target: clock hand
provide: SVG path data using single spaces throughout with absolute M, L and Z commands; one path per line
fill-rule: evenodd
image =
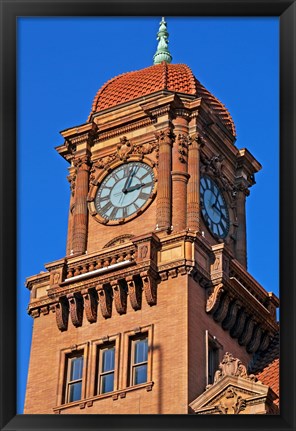
M 146 183 L 148 184 L 142 183 L 144 184 L 138 184 L 134 186 L 130 187 L 129 186 L 126 190 L 126 192 L 130 192 L 141 188 L 145 186 L 147 186 L 152 183 Z
M 131 183 L 132 178 L 134 174 L 133 169 L 134 171 L 133 167 L 132 167 L 127 178 L 123 188 L 122 191 L 123 193 L 127 193 L 127 190 Z
M 218 202 L 219 195 L 218 193 L 216 197 L 215 195 L 216 200 L 215 201 L 211 206 L 214 207 L 216 207 L 217 202 Z

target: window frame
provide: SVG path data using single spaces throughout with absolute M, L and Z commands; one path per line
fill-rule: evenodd
M 65 393 L 64 398 L 65 404 L 72 402 L 81 400 L 82 391 L 83 373 L 83 369 L 85 365 L 84 352 L 85 351 L 81 350 L 79 352 L 75 352 L 66 356 L 66 370 L 65 387 L 64 389 Z M 78 358 L 82 358 L 83 362 L 82 363 L 82 369 L 81 376 L 79 379 L 75 379 L 71 380 L 71 375 L 73 363 L 74 362 L 73 360 Z M 77 400 L 70 400 L 70 387 L 75 385 L 81 382 L 81 394 L 79 399 Z
M 76 403 L 86 398 L 87 373 L 88 365 L 89 347 L 89 343 L 85 343 L 76 345 L 60 350 L 59 373 L 58 377 L 57 402 L 57 406 L 67 404 Z M 83 356 L 83 363 L 81 383 L 81 395 L 80 400 L 73 401 L 69 401 L 68 392 L 70 369 L 68 365 L 70 360 L 76 356 Z
M 148 379 L 148 353 L 149 349 L 148 338 L 148 334 L 147 332 L 145 333 L 141 333 L 141 335 L 130 337 L 130 357 L 129 361 L 130 367 L 129 371 L 130 375 L 130 386 L 135 386 L 139 384 L 147 383 Z M 145 361 L 139 362 L 135 362 L 136 343 L 140 341 L 141 340 L 147 340 L 147 358 Z M 140 367 L 144 365 L 146 365 L 146 380 L 145 382 L 135 383 L 136 376 L 135 371 L 135 369 Z
M 91 341 L 91 350 L 89 371 L 88 375 L 88 379 L 89 383 L 87 391 L 87 396 L 90 397 L 103 396 L 111 394 L 119 389 L 119 365 L 120 343 L 121 337 L 119 333 L 108 336 L 104 336 L 95 340 Z M 113 345 L 115 350 L 114 359 L 114 378 L 113 391 L 101 393 L 100 390 L 99 376 L 100 364 L 100 355 L 102 350 L 111 345 Z
M 97 362 L 96 383 L 96 390 L 95 388 L 96 395 L 101 395 L 106 394 L 112 392 L 114 392 L 115 378 L 115 373 L 116 363 L 115 365 L 116 349 L 115 344 L 116 343 L 112 342 L 110 343 L 106 343 L 97 347 Z M 114 356 L 113 363 L 114 361 L 114 366 L 112 370 L 104 371 L 102 370 L 103 362 L 103 352 L 112 349 L 114 350 Z M 113 387 L 112 391 L 108 391 L 104 392 L 102 390 L 102 377 L 111 374 L 113 374 Z
M 133 387 L 137 387 L 139 385 L 145 385 L 152 382 L 152 370 L 153 348 L 153 324 L 145 326 L 136 328 L 130 331 L 126 331 L 124 334 L 124 345 L 122 351 L 122 356 L 124 371 L 121 382 L 121 388 Z M 147 369 L 147 379 L 145 383 L 133 384 L 132 378 L 131 365 L 132 353 L 131 349 L 132 345 L 132 340 L 134 340 L 138 337 L 139 338 L 147 335 L 148 348 Z
M 220 351 L 222 351 L 223 347 L 219 342 L 216 337 L 212 335 L 206 329 L 206 375 L 205 373 L 206 381 L 206 387 L 209 385 L 213 384 L 214 380 L 215 373 L 218 369 L 220 361 L 220 357 L 221 357 Z M 212 369 L 210 371 L 210 357 L 215 351 L 216 361 L 216 366 L 214 365 L 211 366 Z M 210 372 L 212 372 L 212 375 L 210 375 Z

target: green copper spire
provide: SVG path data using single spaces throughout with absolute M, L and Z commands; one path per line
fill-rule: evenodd
M 172 59 L 172 57 L 168 49 L 168 38 L 169 34 L 167 31 L 167 26 L 164 17 L 162 17 L 162 19 L 157 36 L 158 43 L 157 50 L 153 58 L 154 60 L 154 64 L 159 64 L 163 62 L 164 61 L 167 63 L 171 63 Z

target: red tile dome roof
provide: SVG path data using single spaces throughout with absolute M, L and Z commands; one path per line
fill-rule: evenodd
M 218 115 L 223 125 L 235 136 L 235 127 L 232 119 L 228 111 L 222 103 L 216 98 L 197 80 L 188 66 L 184 64 L 169 64 L 164 62 L 136 71 L 125 73 L 113 78 L 103 85 L 96 95 L 94 99 L 90 116 L 98 112 L 150 94 L 161 90 L 165 90 L 202 97 Z

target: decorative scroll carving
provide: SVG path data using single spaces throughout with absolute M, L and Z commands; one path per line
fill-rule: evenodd
M 68 302 L 65 297 L 61 297 L 59 301 L 55 306 L 56 322 L 58 327 L 60 331 L 64 331 L 67 330 L 69 313 L 69 309 Z
M 128 288 L 128 292 L 130 300 L 131 305 L 134 310 L 139 310 L 141 307 L 142 287 L 137 284 L 133 278 L 133 276 L 129 276 L 125 278 L 127 283 Z
M 70 185 L 70 191 L 73 197 L 75 191 L 76 183 L 76 174 L 72 174 L 72 175 L 67 176 L 67 179 Z
M 90 179 L 91 183 L 94 184 L 96 178 L 96 174 L 97 170 L 106 169 L 109 165 L 110 163 L 116 159 L 116 155 L 114 154 L 104 157 L 99 159 L 94 163 L 92 168 L 90 172 L 91 172 Z
M 230 300 L 227 294 L 225 294 L 221 297 L 218 309 L 216 311 L 213 316 L 215 321 L 220 322 L 225 319 L 226 316 L 228 312 L 228 308 Z
M 224 291 L 223 286 L 223 284 L 219 284 L 215 286 L 215 287 L 208 290 L 208 297 L 206 305 L 206 312 L 209 313 L 214 313 L 218 308 L 221 296 L 221 295 Z
M 228 312 L 226 318 L 223 320 L 222 325 L 223 329 L 228 330 L 232 328 L 235 323 L 237 315 L 238 312 L 241 306 L 241 305 L 238 301 L 234 300 L 230 305 L 228 309 Z
M 81 296 L 77 294 L 68 294 L 67 297 L 69 301 L 70 311 L 70 315 L 73 325 L 77 327 L 82 325 L 83 311 L 83 302 Z
M 126 313 L 127 299 L 127 294 L 126 290 L 122 284 L 120 284 L 119 280 L 115 280 L 117 281 L 111 281 L 111 284 L 113 292 L 113 298 L 117 312 L 120 314 L 124 314 Z
M 253 353 L 257 351 L 260 345 L 260 343 L 262 335 L 262 330 L 260 326 L 261 325 L 257 325 L 253 332 L 251 339 L 251 340 L 247 346 L 247 350 L 249 353 Z
M 223 398 L 220 402 L 216 407 L 219 412 L 219 414 L 238 414 L 246 408 L 246 399 L 244 399 L 235 392 L 233 388 L 229 387 L 226 392 Z
M 143 284 L 143 288 L 145 295 L 147 303 L 151 306 L 156 305 L 157 299 L 157 283 L 155 279 L 150 275 L 148 271 L 145 271 L 140 273 L 140 275 L 142 279 Z
M 232 329 L 231 328 L 230 335 L 234 338 L 236 338 L 240 336 L 244 328 L 244 326 L 247 316 L 243 309 L 241 309 L 238 314 L 237 317 L 235 324 Z
M 215 372 L 213 385 L 217 384 L 220 380 L 226 376 L 239 377 L 248 380 L 257 381 L 256 376 L 252 374 L 248 375 L 246 366 L 242 364 L 239 358 L 234 358 L 232 354 L 228 352 L 226 352 L 220 364 L 219 365 L 219 369 Z
M 129 234 L 123 234 L 125 235 L 121 235 L 115 238 L 114 238 L 106 244 L 105 244 L 103 248 L 107 248 L 113 246 L 122 244 L 131 240 L 134 236 L 135 235 Z
M 93 289 L 89 289 L 87 290 L 82 292 L 83 297 L 84 301 L 84 306 L 85 312 L 87 319 L 90 323 L 92 323 L 96 322 L 97 318 L 97 305 L 98 301 L 96 291 Z
M 112 301 L 111 294 L 105 286 L 99 285 L 96 288 L 98 294 L 98 298 L 101 311 L 103 317 L 106 318 L 110 318 L 112 314 Z
M 219 178 L 223 186 L 224 190 L 231 191 L 234 189 L 232 184 L 223 173 L 223 166 L 224 156 L 220 155 L 216 155 L 209 158 L 203 154 L 202 153 L 200 157 L 203 165 L 201 168 L 202 173 L 203 172 L 210 172 L 217 178 Z
M 88 154 L 87 154 L 80 157 L 77 157 L 73 159 L 73 164 L 76 169 L 76 173 L 80 170 L 89 171 L 90 169 L 90 159 Z
M 165 144 L 172 145 L 173 141 L 175 137 L 174 133 L 172 132 L 170 128 L 167 128 L 165 129 L 155 133 L 155 137 L 159 144 Z
M 254 327 L 255 322 L 254 321 L 252 318 L 253 317 L 249 317 L 245 324 L 244 330 L 243 331 L 241 335 L 238 339 L 239 344 L 241 345 L 245 345 L 249 343 L 252 337 L 252 335 Z

